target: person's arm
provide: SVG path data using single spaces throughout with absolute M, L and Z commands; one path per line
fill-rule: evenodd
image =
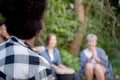
M 61 68 L 66 68 L 66 66 L 62 64 L 57 67 Z
M 99 59 L 96 54 L 93 54 L 93 58 L 95 59 L 97 63 L 101 63 L 100 57 Z
M 101 62 L 100 58 L 96 55 L 94 50 L 91 51 L 92 55 L 91 57 L 88 61 L 92 62 L 90 61 L 94 58 L 97 63 L 101 63 Z
M 52 68 L 57 69 L 59 67 L 53 64 L 51 64 L 51 66 Z
M 62 61 L 61 58 L 60 53 L 61 52 L 57 51 L 55 56 L 57 59 L 56 64 L 58 65 L 62 65 Z
M 101 60 L 101 64 L 105 66 L 109 66 L 108 65 L 109 62 L 105 52 L 103 49 L 100 49 L 100 54 L 101 54 L 100 58 Z
M 57 59 L 57 63 L 56 61 L 58 68 L 66 68 L 66 66 L 62 64 L 62 62 L 59 50 L 57 50 L 56 55 Z
M 44 50 L 44 47 L 42 46 L 36 46 L 38 47 L 34 47 L 33 50 L 37 52 L 40 52 Z
M 91 63 L 92 58 L 93 60 L 93 54 L 90 59 L 88 59 L 87 63 Z
M 83 51 L 81 54 L 80 52 L 79 61 L 79 65 L 83 68 L 84 68 L 86 64 L 88 61 L 88 60 L 85 56 Z

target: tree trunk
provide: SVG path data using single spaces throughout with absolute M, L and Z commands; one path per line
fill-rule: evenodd
M 86 17 L 85 10 L 86 12 L 85 7 L 83 3 L 83 0 L 75 0 L 75 12 L 77 13 L 79 21 L 80 26 L 78 28 L 75 34 L 75 37 L 74 38 L 70 43 L 68 47 L 69 52 L 74 56 L 77 56 L 79 52 L 82 42 L 83 37 L 83 33 L 80 31 L 84 31 L 86 28 Z

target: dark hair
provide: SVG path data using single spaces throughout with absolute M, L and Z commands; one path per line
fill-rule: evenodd
M 53 33 L 51 33 L 47 35 L 46 40 L 46 45 L 49 45 L 50 40 L 52 36 L 55 36 L 57 38 L 55 34 Z
M 5 18 L 6 18 L 5 23 L 5 24 L 7 28 L 7 32 L 11 35 L 16 36 L 21 39 L 30 39 L 36 35 L 36 33 L 40 31 L 43 27 L 42 22 L 43 24 L 43 17 L 45 9 L 47 4 L 47 0 L 0 0 L 0 11 Z

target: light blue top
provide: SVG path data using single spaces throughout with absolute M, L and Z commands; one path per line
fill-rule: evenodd
M 107 77 L 108 77 L 108 80 L 114 80 L 112 72 L 112 68 L 109 64 L 107 57 L 106 59 L 106 54 L 104 50 L 100 48 L 97 47 L 97 57 L 99 57 L 101 61 L 101 65 L 105 68 Z M 81 66 L 81 70 L 79 71 L 79 75 L 81 78 L 83 74 L 85 69 L 85 66 L 88 60 L 88 58 L 84 53 L 84 49 L 80 54 L 79 58 L 80 56 L 79 65 Z M 86 49 L 85 48 L 85 50 L 86 50 Z
M 54 53 L 53 51 L 54 56 L 54 60 L 52 62 L 49 55 L 47 46 L 44 46 L 45 48 L 46 49 L 41 52 L 38 53 L 45 58 L 49 63 L 49 64 L 53 64 L 57 66 L 62 64 L 62 63 L 59 50 L 56 48 L 54 48 Z

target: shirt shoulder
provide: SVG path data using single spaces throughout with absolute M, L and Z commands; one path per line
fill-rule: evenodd
M 56 48 L 54 48 L 54 52 L 58 54 L 60 54 L 60 51 Z
M 105 53 L 105 50 L 103 48 L 97 47 L 97 51 L 103 53 Z
M 50 69 L 49 70 L 51 69 L 49 64 L 46 60 L 31 49 L 30 47 L 25 44 L 23 43 L 25 42 L 12 41 L 10 40 L 8 41 L 4 44 L 0 45 L 0 54 L 4 56 L 0 57 L 1 61 L 6 64 L 0 64 L 0 66 L 2 66 L 5 68 L 0 67 L 0 71 L 4 72 L 5 74 L 10 76 L 11 77 L 18 79 L 22 79 L 20 80 L 24 79 L 26 80 L 26 79 L 31 77 L 38 73 L 38 71 L 41 75 L 45 73 L 44 72 L 46 73 L 46 69 Z M 9 66 L 7 65 L 8 63 L 9 65 Z M 10 67 L 12 68 L 9 68 Z M 9 71 L 6 71 L 7 70 Z M 13 72 L 10 72 L 11 71 Z M 14 74 L 11 74 L 12 73 Z
M 88 52 L 88 48 L 86 48 L 80 52 L 80 55 L 83 55 L 87 50 Z

